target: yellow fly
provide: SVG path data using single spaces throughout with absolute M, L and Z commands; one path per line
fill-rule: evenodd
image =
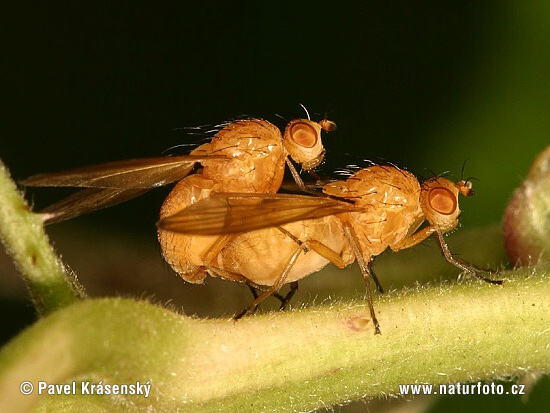
M 175 206 L 163 207 L 159 224 L 159 237 L 165 259 L 184 280 L 194 283 L 202 283 L 207 274 L 235 281 L 240 281 L 264 290 L 237 318 L 254 309 L 265 298 L 278 291 L 283 284 L 295 282 L 322 268 L 331 262 L 341 269 L 357 260 L 366 283 L 370 310 L 376 333 L 381 332 L 373 307 L 369 278 L 373 277 L 381 290 L 380 284 L 370 270 L 371 260 L 387 248 L 397 251 L 411 247 L 433 235 L 447 261 L 479 279 L 494 284 L 503 283 L 478 275 L 479 270 L 488 272 L 452 255 L 442 235 L 457 226 L 459 217 L 458 194 L 472 195 L 471 182 L 462 180 L 456 183 L 444 178 L 431 178 L 421 184 L 413 174 L 397 167 L 377 165 L 361 169 L 345 180 L 329 183 L 323 187 L 324 197 L 277 194 L 230 194 L 203 187 L 199 190 L 191 184 L 183 184 L 179 196 L 187 198 L 178 200 L 177 204 L 187 206 L 178 212 Z M 428 225 L 419 228 L 425 220 Z

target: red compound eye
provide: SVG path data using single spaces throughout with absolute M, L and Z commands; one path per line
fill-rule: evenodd
M 293 141 L 298 144 L 304 147 L 309 148 L 313 147 L 317 143 L 318 137 L 317 130 L 306 122 L 298 122 L 291 126 L 290 132 L 290 136 Z
M 429 194 L 429 205 L 437 212 L 441 214 L 448 215 L 454 213 L 457 207 L 457 201 L 456 197 L 454 193 L 448 189 L 440 187 L 431 190 Z

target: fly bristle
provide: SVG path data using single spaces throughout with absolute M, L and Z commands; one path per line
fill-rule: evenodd
M 344 168 L 338 169 L 333 171 L 333 175 L 345 177 L 349 177 L 351 176 L 362 169 L 364 169 L 365 168 L 356 164 L 347 164 Z
M 242 121 L 257 119 L 246 115 L 242 115 L 216 124 L 206 124 L 195 126 L 186 126 L 173 128 L 172 131 L 182 131 L 186 135 L 193 137 L 194 142 L 188 143 L 184 143 L 172 146 L 163 151 L 164 154 L 175 149 L 182 148 L 187 148 L 188 152 L 205 143 L 211 142 L 213 138 L 217 133 L 235 123 Z
M 189 135 L 196 135 L 200 136 L 211 135 L 217 133 L 217 132 L 230 124 L 228 121 L 223 123 L 214 125 L 210 124 L 201 125 L 195 126 L 189 126 L 173 128 L 172 131 L 183 131 Z
M 348 177 L 354 174 L 356 172 L 350 169 L 344 168 L 342 169 L 338 169 L 333 172 L 333 176 L 334 175 L 342 177 Z
M 168 153 L 176 149 L 182 148 L 186 148 L 185 153 L 189 153 L 192 150 L 199 146 L 199 142 L 196 142 L 192 143 L 185 143 L 174 145 L 162 151 L 163 155 Z
M 445 171 L 438 174 L 436 173 L 432 170 L 428 168 L 427 167 L 427 171 L 431 173 L 432 175 L 431 179 L 432 178 L 436 178 L 434 179 L 445 177 L 450 175 L 450 171 Z
M 368 159 L 362 159 L 362 162 L 364 165 L 373 166 L 379 165 L 383 162 L 379 162 Z
M 288 118 L 280 114 L 276 113 L 273 115 L 282 121 L 286 124 L 288 124 L 290 122 Z
M 299 103 L 299 104 L 305 112 L 308 120 L 311 120 L 310 115 L 306 107 L 306 106 L 301 103 Z

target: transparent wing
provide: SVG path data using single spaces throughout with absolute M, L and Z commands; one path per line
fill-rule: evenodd
M 312 196 L 279 194 L 268 195 L 219 193 L 203 199 L 175 214 L 158 221 L 158 227 L 164 230 L 187 234 L 204 235 L 214 235 L 246 232 L 258 229 L 286 224 L 292 222 L 311 219 L 348 212 L 359 211 L 354 205 L 329 198 Z
M 79 168 L 63 172 L 42 174 L 29 177 L 20 183 L 29 186 L 52 187 L 76 187 L 85 188 L 40 211 L 44 215 L 45 223 L 50 224 L 73 218 L 88 213 L 124 202 L 140 195 L 152 188 L 163 186 L 182 179 L 191 172 L 195 164 L 206 157 L 187 156 L 146 158 L 119 161 Z M 225 160 L 225 156 L 207 156 L 209 160 L 216 159 Z
M 44 217 L 45 224 L 51 224 L 74 218 L 94 211 L 116 205 L 136 197 L 146 192 L 148 189 L 134 188 L 130 189 L 108 188 L 85 188 L 65 198 L 60 201 L 45 208 L 40 212 Z
M 187 155 L 185 156 L 148 158 L 125 160 L 84 167 L 62 172 L 41 174 L 32 176 L 20 182 L 26 186 L 55 187 L 90 187 L 94 188 L 145 189 L 162 186 L 180 180 L 190 172 L 196 163 L 206 158 Z M 227 159 L 222 156 L 209 156 L 208 159 Z

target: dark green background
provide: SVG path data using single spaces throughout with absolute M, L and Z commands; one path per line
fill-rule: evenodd
M 449 171 L 457 178 L 466 159 L 466 176 L 474 176 L 475 197 L 461 200 L 463 228 L 498 223 L 513 189 L 519 185 L 535 155 L 550 143 L 550 2 L 542 1 L 427 1 L 287 2 L 201 1 L 143 5 L 139 2 L 75 2 L 61 5 L 51 1 L 32 6 L 21 2 L 1 6 L 2 28 L 0 78 L 0 156 L 17 180 L 32 174 L 121 159 L 161 155 L 167 148 L 195 140 L 174 128 L 216 123 L 244 114 L 278 121 L 277 114 L 287 118 L 303 117 L 302 102 L 317 119 L 327 114 L 338 123 L 338 131 L 326 136 L 327 160 L 319 172 L 326 175 L 347 164 L 362 164 L 365 159 L 393 162 L 422 176 Z M 159 190 L 121 206 L 80 218 L 76 225 L 145 236 L 154 245 L 154 224 L 166 190 Z M 27 195 L 39 208 L 59 198 L 60 193 L 53 190 L 32 190 Z M 71 222 L 56 227 L 90 242 L 89 249 L 101 248 L 87 229 L 77 233 Z M 15 318 L 7 317 L 1 329 L 7 337 L 20 327 Z M 13 311 L 12 301 L 3 302 L 4 314 Z M 110 291 L 126 291 L 114 282 Z M 81 275 L 87 266 L 73 264 Z M 163 276 L 172 277 L 166 267 Z
M 175 127 L 212 124 L 243 114 L 277 120 L 276 113 L 289 118 L 304 115 L 297 103 L 304 103 L 319 118 L 327 112 L 340 126 L 337 132 L 326 137 L 327 162 L 320 171 L 325 174 L 347 164 L 361 164 L 363 159 L 393 162 L 423 176 L 448 171 L 459 177 L 462 164 L 467 159 L 466 174 L 478 178 L 474 185 L 478 196 L 463 203 L 465 225 L 498 222 L 513 188 L 518 185 L 534 155 L 550 142 L 550 31 L 548 27 L 550 5 L 546 2 L 437 2 L 223 2 L 203 1 L 167 3 L 146 7 L 117 2 L 77 2 L 61 7 L 49 2 L 35 7 L 19 5 L 5 11 L 8 33 L 4 38 L 1 90 L 0 155 L 18 179 L 30 174 L 119 159 L 158 155 L 171 146 L 194 140 Z M 88 219 L 99 223 L 111 218 L 127 227 L 152 227 L 163 193 L 135 204 Z M 56 198 L 49 192 L 34 200 L 40 205 Z

